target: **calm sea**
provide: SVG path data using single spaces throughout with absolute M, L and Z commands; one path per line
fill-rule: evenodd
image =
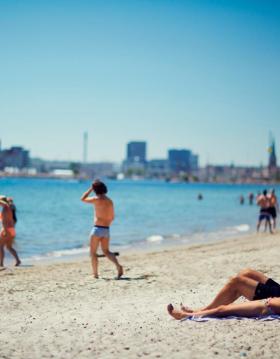
M 158 181 L 107 181 L 110 197 L 114 200 L 116 217 L 111 229 L 112 244 L 118 249 L 141 246 L 147 247 L 181 243 L 200 243 L 212 240 L 217 240 L 254 231 L 258 210 L 256 206 L 248 204 L 247 197 L 249 192 L 256 193 L 264 189 L 264 186 L 250 185 L 191 184 L 156 182 Z M 17 179 L 0 179 L 0 193 L 13 197 L 18 210 L 17 237 L 17 248 L 21 257 L 34 261 L 39 260 L 43 257 L 58 257 L 81 253 L 88 251 L 88 236 L 92 225 L 93 215 L 92 206 L 80 202 L 80 196 L 89 186 L 89 182 L 81 182 L 73 180 Z M 247 198 L 243 207 L 239 203 L 239 198 L 242 193 Z M 202 201 L 197 200 L 198 192 L 204 196 Z

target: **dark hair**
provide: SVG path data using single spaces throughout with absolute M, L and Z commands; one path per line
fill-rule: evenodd
M 263 193 L 264 196 L 268 195 L 267 194 L 267 190 L 264 190 Z
M 12 213 L 12 216 L 15 223 L 17 222 L 16 210 L 16 206 L 14 205 L 12 200 L 6 197 L 3 197 L 2 200 L 8 204 L 10 209 L 11 209 Z
M 99 180 L 95 180 L 92 184 L 92 188 L 93 190 L 96 194 L 97 195 L 102 195 L 107 193 L 108 192 L 107 188 L 105 184 Z
M 13 219 L 15 223 L 17 222 L 16 207 L 14 204 L 10 204 L 10 209 L 11 207 Z

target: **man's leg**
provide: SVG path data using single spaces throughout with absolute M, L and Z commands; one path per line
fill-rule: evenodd
M 267 314 L 268 310 L 264 302 L 262 301 L 251 301 L 253 302 L 237 303 L 233 303 L 226 305 L 222 305 L 215 308 L 202 310 L 189 313 L 178 310 L 175 310 L 171 303 L 167 308 L 169 314 L 176 319 L 180 320 L 186 318 L 194 316 L 201 317 L 209 316 L 218 317 L 225 317 L 233 315 L 236 316 L 253 317 L 261 315 Z
M 111 252 L 110 253 L 109 246 L 109 238 L 106 238 L 104 237 L 100 239 L 101 243 L 101 247 L 104 254 L 104 255 L 116 265 L 118 273 L 118 280 L 123 274 L 123 268 L 119 263 L 115 255 Z
M 16 262 L 15 266 L 19 266 L 21 263 L 21 262 L 16 251 L 11 245 L 8 245 L 6 246 L 8 250 L 12 255 L 15 258 Z
M 4 263 L 4 245 L 0 244 L 0 266 L 3 267 Z
M 92 236 L 90 242 L 90 250 L 91 260 L 93 272 L 94 277 L 97 278 L 98 278 L 98 264 L 97 251 L 99 244 L 100 237 Z
M 213 302 L 209 305 L 201 309 L 202 310 L 210 309 L 220 305 L 228 304 L 233 302 L 241 296 L 245 296 L 248 300 L 252 300 L 255 294 L 255 290 L 258 283 L 265 284 L 269 278 L 262 273 L 252 269 L 247 268 L 239 272 L 237 276 L 231 279 L 221 290 L 215 298 Z M 187 312 L 191 312 L 194 311 L 185 306 L 181 305 L 181 309 Z
M 270 233 L 273 234 L 272 226 L 271 222 L 271 218 L 269 217 L 266 221 L 267 224 L 269 228 Z
M 258 271 L 248 268 L 243 270 L 238 273 L 238 276 L 241 276 L 253 279 L 254 280 L 263 284 L 265 284 L 269 278 L 262 273 Z
M 232 303 L 236 300 L 241 296 L 243 296 L 249 300 L 253 300 L 258 282 L 250 278 L 237 275 L 237 276 L 230 279 L 226 285 L 222 288 L 214 299 L 209 305 L 201 310 L 206 310 L 215 308 L 221 305 L 226 305 Z
M 257 231 L 258 233 L 260 228 L 261 222 L 260 218 L 257 223 Z
M 273 228 L 275 232 L 276 229 L 276 218 L 273 218 Z

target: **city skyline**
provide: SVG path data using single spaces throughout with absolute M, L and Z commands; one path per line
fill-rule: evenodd
M 125 158 L 125 144 L 130 141 L 143 140 L 148 142 L 148 158 L 166 158 L 167 148 L 189 148 L 199 154 L 201 163 L 253 165 L 267 164 L 270 131 L 274 134 L 276 142 L 276 153 L 279 157 L 280 122 L 279 117 L 280 45 L 278 40 L 280 33 L 280 5 L 278 1 L 238 0 L 233 3 L 224 0 L 180 1 L 162 0 L 158 3 L 147 1 L 93 1 L 41 1 L 27 0 L 23 2 L 0 2 L 0 15 L 1 45 L 4 50 L 0 60 L 0 65 L 2 69 L 0 95 L 1 136 L 3 148 L 19 145 L 31 150 L 31 156 L 54 160 L 83 161 L 83 133 L 88 131 L 88 162 L 108 161 L 119 162 Z

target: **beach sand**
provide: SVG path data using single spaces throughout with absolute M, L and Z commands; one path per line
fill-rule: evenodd
M 241 320 L 216 320 L 203 323 L 188 321 L 176 321 L 167 314 L 166 305 L 170 302 L 177 306 L 182 300 L 185 304 L 196 307 L 208 303 L 228 278 L 244 268 L 249 267 L 262 271 L 276 280 L 280 280 L 280 235 L 269 235 L 259 234 L 216 243 L 197 246 L 175 248 L 151 253 L 134 253 L 121 255 L 120 259 L 125 268 L 125 276 L 123 280 L 114 280 L 115 268 L 108 260 L 100 259 L 100 280 L 92 279 L 89 259 L 75 262 L 7 269 L 0 272 L 1 300 L 0 358 L 136 358 L 141 357 L 162 358 L 279 358 L 279 343 L 280 321 L 263 322 L 251 319 Z

